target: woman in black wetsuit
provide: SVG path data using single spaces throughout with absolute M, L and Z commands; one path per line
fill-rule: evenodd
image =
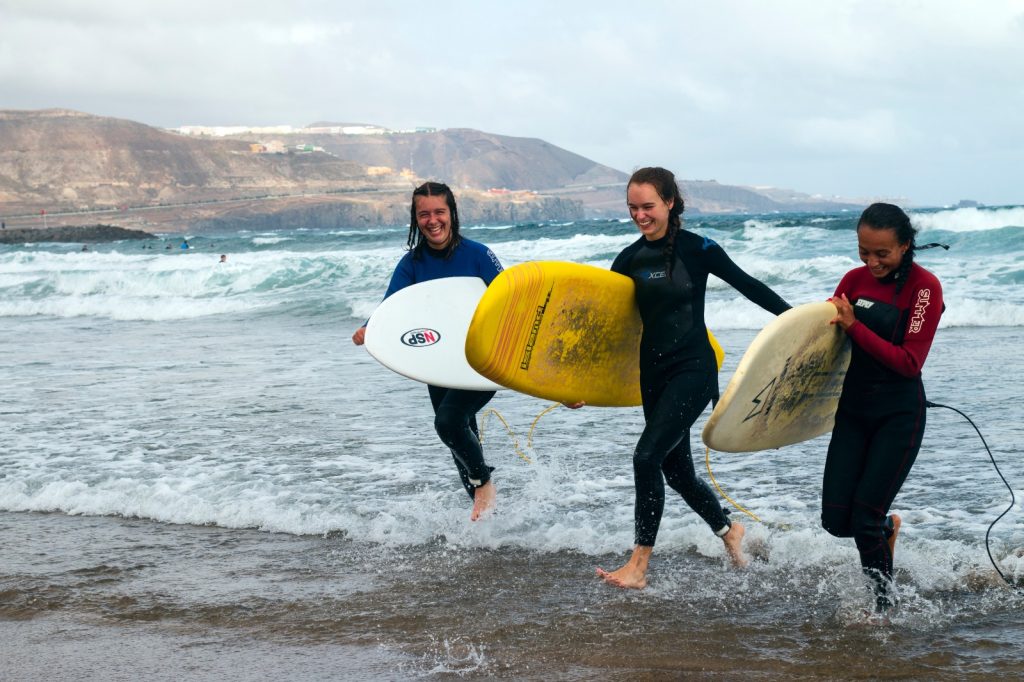
M 926 402 L 921 373 L 944 307 L 939 279 L 914 262 L 916 232 L 906 214 L 898 206 L 878 202 L 865 209 L 857 226 L 859 257 L 866 264 L 845 274 L 831 299 L 839 312 L 832 322 L 841 326 L 852 341 L 852 358 L 844 382 L 824 471 L 821 516 L 823 528 L 837 537 L 854 537 L 864 573 L 870 577 L 876 597 L 876 613 L 883 614 L 897 603 L 892 581 L 894 544 L 902 522 L 899 516 L 887 513 L 918 455 L 925 426 Z
M 627 203 L 631 217 L 643 236 L 620 253 L 611 269 L 632 278 L 636 285 L 636 297 L 643 325 L 640 353 L 640 377 L 645 427 L 633 455 L 635 486 L 635 545 L 631 558 L 623 567 L 611 572 L 598 568 L 598 575 L 613 585 L 643 589 L 664 506 L 666 480 L 723 540 L 733 565 L 741 566 L 747 563 L 742 551 L 743 526 L 730 521 L 710 487 L 695 474 L 689 443 L 690 428 L 711 400 L 718 397 L 717 366 L 704 321 L 705 290 L 709 273 L 718 276 L 760 307 L 778 315 L 791 307 L 780 296 L 736 266 L 717 243 L 681 228 L 684 203 L 673 174 L 664 168 L 642 168 L 633 174 L 627 188 Z

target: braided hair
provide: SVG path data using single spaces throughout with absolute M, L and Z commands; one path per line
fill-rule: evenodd
M 440 196 L 444 197 L 450 213 L 450 224 L 451 238 L 443 253 L 445 259 L 449 258 L 461 241 L 459 230 L 460 226 L 455 197 L 452 191 L 446 184 L 432 181 L 428 181 L 415 188 L 412 195 L 410 213 L 411 219 L 407 242 L 408 249 L 413 252 L 414 260 L 422 257 L 425 242 L 418 227 L 416 201 L 417 197 Z
M 674 244 L 676 236 L 681 228 L 682 221 L 681 217 L 684 210 L 684 201 L 673 173 L 663 167 L 645 167 L 635 171 L 630 178 L 627 187 L 636 184 L 648 184 L 652 186 L 663 201 L 672 205 L 669 211 L 667 238 L 663 253 L 666 260 L 666 267 L 667 277 L 671 277 L 674 260 Z

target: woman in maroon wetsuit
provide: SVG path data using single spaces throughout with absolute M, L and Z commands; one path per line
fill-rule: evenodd
M 822 525 L 831 535 L 854 538 L 864 573 L 870 577 L 876 598 L 876 612 L 885 613 L 898 602 L 893 586 L 893 552 L 901 521 L 898 515 L 887 513 L 916 459 L 925 427 L 926 401 L 921 372 L 944 308 L 941 285 L 934 275 L 914 262 L 916 232 L 906 214 L 897 206 L 876 202 L 862 213 L 857 228 L 859 255 L 865 265 L 846 273 L 831 299 L 839 312 L 832 322 L 841 326 L 852 341 L 852 356 L 839 403 L 823 476 Z

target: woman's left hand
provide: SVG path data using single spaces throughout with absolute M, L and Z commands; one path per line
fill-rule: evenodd
M 841 294 L 840 297 L 829 298 L 829 302 L 833 304 L 837 309 L 837 313 L 836 317 L 830 320 L 830 324 L 837 324 L 846 330 L 856 322 L 856 320 L 851 304 L 847 298 L 846 294 Z

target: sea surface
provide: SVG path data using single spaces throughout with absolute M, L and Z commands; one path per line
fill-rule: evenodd
M 959 409 L 977 424 L 1018 503 L 986 534 L 1011 498 L 972 424 L 953 410 L 932 408 L 921 454 L 893 508 L 905 519 L 895 558 L 903 605 L 888 625 L 866 622 L 862 611 L 872 606 L 852 541 L 832 538 L 819 525 L 820 482 L 828 436 L 778 450 L 752 454 L 708 453 L 708 464 L 724 492 L 763 521 L 743 517 L 753 562 L 746 571 L 728 569 L 720 542 L 682 501 L 670 495 L 646 591 L 615 590 L 594 577 L 595 567 L 618 568 L 632 547 L 632 451 L 643 424 L 639 408 L 566 408 L 504 390 L 482 417 L 486 456 L 494 466 L 500 506 L 493 518 L 473 524 L 449 454 L 435 436 L 426 388 L 381 367 L 349 337 L 377 306 L 405 243 L 408 227 L 188 235 L 190 250 L 174 235 L 144 243 L 0 246 L 0 679 L 239 679 L 534 679 L 538 680 L 731 679 L 983 679 L 1024 677 L 1024 593 L 998 576 L 988 552 L 1009 581 L 1024 584 L 1024 410 L 1020 401 L 1024 320 L 1024 207 L 914 211 L 920 244 L 938 241 L 951 247 L 920 252 L 917 261 L 941 278 L 947 309 L 923 374 L 930 400 Z M 741 266 L 796 304 L 825 299 L 857 260 L 854 213 L 691 217 L 685 226 L 718 241 Z M 489 244 L 506 267 L 529 260 L 568 260 L 604 267 L 639 234 L 624 220 L 464 227 L 465 236 Z M 708 289 L 707 321 L 728 354 L 719 380 L 723 390 L 743 351 L 770 316 L 714 277 Z M 691 436 L 699 472 L 708 476 L 698 430 Z

